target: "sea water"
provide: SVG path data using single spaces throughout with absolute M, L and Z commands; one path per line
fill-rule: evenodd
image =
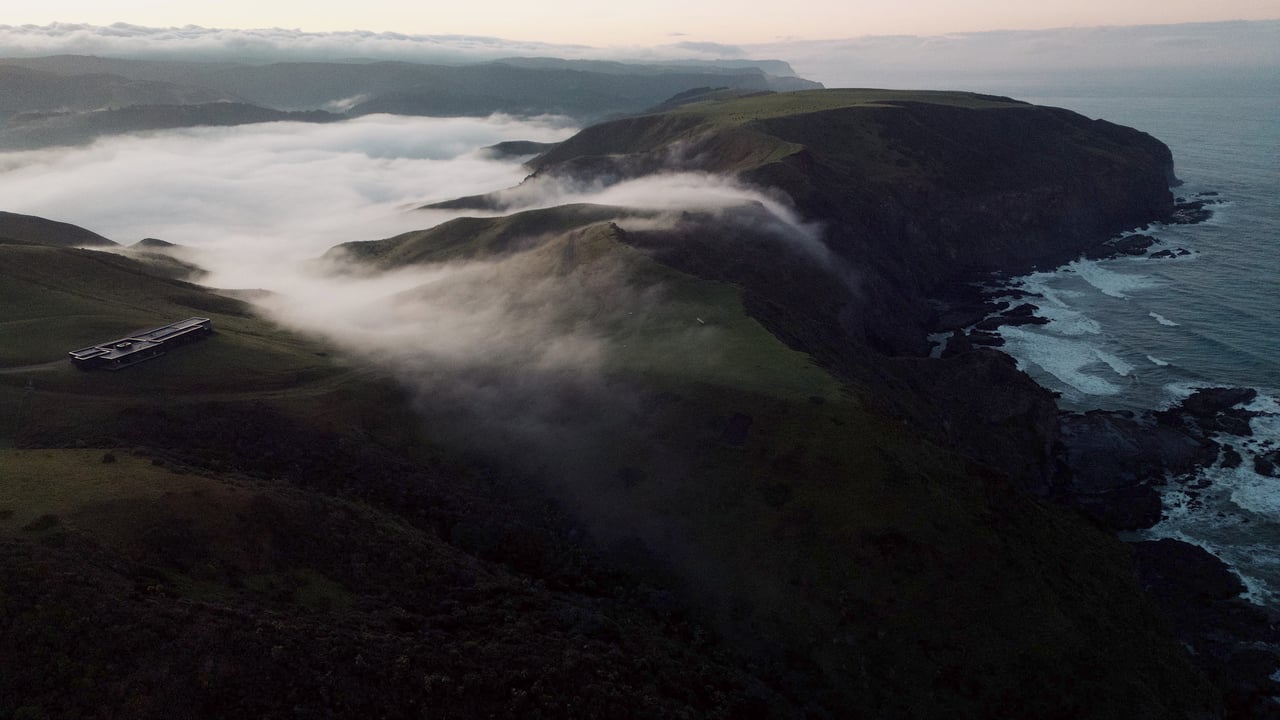
M 1006 350 L 1041 384 L 1061 394 L 1060 405 L 1067 410 L 1164 408 L 1175 404 L 1199 386 L 1255 387 L 1261 395 L 1249 408 L 1263 414 L 1252 422 L 1252 438 L 1218 437 L 1241 452 L 1245 461 L 1239 468 L 1210 467 L 1195 484 L 1211 483 L 1200 490 L 1174 480 L 1165 489 L 1165 518 L 1142 537 L 1172 537 L 1202 545 L 1229 562 L 1247 583 L 1250 599 L 1280 609 L 1280 480 L 1254 473 L 1253 454 L 1280 446 L 1280 82 L 1225 92 L 1212 82 L 1165 95 L 1135 87 L 1131 94 L 1019 97 L 1038 104 L 1062 107 L 1146 131 L 1171 146 L 1181 186 L 1173 189 L 1176 196 L 1191 198 L 1200 193 L 1215 193 L 1212 218 L 1196 225 L 1156 225 L 1144 231 L 1159 241 L 1149 252 L 1182 247 L 1190 253 L 1176 258 L 1125 257 L 1098 261 L 1082 260 L 1014 280 L 1012 286 L 1027 292 L 1049 324 L 1002 328 Z

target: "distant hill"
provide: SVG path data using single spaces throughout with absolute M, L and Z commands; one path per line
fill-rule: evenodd
M 82 111 L 139 104 L 173 104 L 206 103 L 237 99 L 225 92 L 159 81 L 145 80 L 104 73 L 100 71 L 68 75 L 38 70 L 0 62 L 0 116 L 24 112 Z
M 145 238 L 128 247 L 132 249 L 147 250 L 164 250 L 181 247 L 174 243 L 156 238 Z
M 539 69 L 567 69 L 612 74 L 657 74 L 674 72 L 685 73 L 692 71 L 704 73 L 739 74 L 744 71 L 759 71 L 776 78 L 792 78 L 799 79 L 789 63 L 781 60 L 688 60 L 653 62 L 566 59 L 546 57 L 511 57 L 493 61 L 500 64 Z
M 554 147 L 555 143 L 550 143 L 530 141 L 504 141 L 483 149 L 492 157 L 510 157 L 531 156 L 544 153 Z
M 747 62 L 738 67 L 666 66 L 541 59 L 453 66 L 390 62 L 356 63 L 278 63 L 266 65 L 107 59 L 81 56 L 58 56 L 43 58 L 0 59 L 0 67 L 36 70 L 70 77 L 107 72 L 142 82 L 165 83 L 165 87 L 205 88 L 224 95 L 215 99 L 236 99 L 279 110 L 357 108 L 354 113 L 391 112 L 411 114 L 480 115 L 496 112 L 523 113 L 556 112 L 586 118 L 638 111 L 695 86 L 715 86 L 783 90 L 820 87 L 818 83 L 771 74 Z M 764 67 L 779 69 L 774 63 Z
M 24 149 L 86 142 L 104 135 L 173 128 L 278 121 L 322 122 L 375 113 L 429 116 L 485 116 L 495 113 L 522 115 L 559 114 L 590 121 L 642 111 L 695 88 L 725 88 L 726 94 L 809 89 L 822 86 L 794 76 L 789 66 L 775 61 L 704 65 L 636 65 L 613 62 L 518 58 L 508 61 L 459 66 L 428 65 L 400 62 L 251 64 L 128 60 L 78 56 L 0 59 L 0 147 Z M 772 75 L 761 67 L 788 74 Z
M 214 103 L 169 105 L 134 105 L 122 108 L 73 113 L 22 114 L 11 118 L 7 125 L 0 127 L 0 148 L 32 148 L 53 145 L 68 145 L 85 143 L 102 136 L 187 127 L 226 126 L 280 121 L 322 123 L 342 120 L 341 116 L 321 111 L 280 111 L 242 103 L 218 102 Z
M 34 216 L 0 211 L 0 241 L 8 240 L 22 243 L 66 247 L 116 246 L 117 243 L 87 229 L 67 223 Z
M 422 115 L 445 114 L 472 114 L 503 111 L 525 114 L 554 113 L 586 118 L 599 118 L 607 115 L 639 111 L 687 89 L 713 84 L 751 90 L 771 90 L 775 85 L 770 77 L 755 69 L 710 73 L 681 68 L 625 74 L 617 72 L 603 73 L 564 68 L 537 69 L 493 63 L 455 68 L 437 74 L 414 87 L 382 94 L 353 107 L 351 113 L 387 112 Z

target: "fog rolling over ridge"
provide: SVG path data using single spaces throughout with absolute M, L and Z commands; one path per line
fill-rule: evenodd
M 104 140 L 84 148 L 0 154 L 0 189 L 17 212 L 67 219 L 125 244 L 151 236 L 176 243 L 207 272 L 199 281 L 212 287 L 269 291 L 260 307 L 288 327 L 312 334 L 388 371 L 413 390 L 422 416 L 437 435 L 566 486 L 563 497 L 610 539 L 639 533 L 655 544 L 670 533 L 656 519 L 627 512 L 606 490 L 617 478 L 598 476 L 599 454 L 618 454 L 617 440 L 639 432 L 647 401 L 619 376 L 640 368 L 710 378 L 733 371 L 724 338 L 745 331 L 708 311 L 699 285 L 675 277 L 617 239 L 617 233 L 661 231 L 676 224 L 700 223 L 771 239 L 822 271 L 852 275 L 833 260 L 820 239 L 820 228 L 800 220 L 784 199 L 716 176 L 682 172 L 613 184 L 546 180 L 519 184 L 528 172 L 516 159 L 494 160 L 480 148 L 508 139 L 557 140 L 572 131 L 559 120 L 432 119 L 373 116 L 334 125 L 279 123 L 232 128 L 182 130 Z M 464 216 L 492 216 L 583 203 L 599 206 L 577 229 L 516 237 L 514 254 L 458 259 L 374 273 L 343 260 L 340 251 L 316 258 L 341 242 L 389 237 Z M 415 209 L 429 202 L 514 188 L 506 208 L 482 212 Z M 705 560 L 698 560 L 701 574 L 715 572 Z M 756 325 L 744 332 L 768 334 Z

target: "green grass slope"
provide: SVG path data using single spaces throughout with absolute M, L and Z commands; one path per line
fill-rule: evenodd
M 682 621 L 660 621 L 633 604 L 564 588 L 548 589 L 543 582 L 442 539 L 430 524 L 351 497 L 341 498 L 239 473 L 218 473 L 158 456 L 123 451 L 42 449 L 0 451 L 6 481 L 0 489 L 0 618 L 10 630 L 0 637 L 0 713 L 17 718 L 122 713 L 136 718 L 253 716 L 327 711 L 349 716 L 416 717 L 424 712 L 455 717 L 584 715 L 593 717 L 734 716 L 785 713 L 787 706 L 760 683 L 705 649 L 690 649 Z M 434 513 L 457 524 L 499 521 L 510 512 L 479 495 L 434 493 Z M 610 583 L 609 572 L 580 565 L 580 582 Z M 412 477 L 419 488 L 443 483 L 420 472 Z M 520 537 L 526 542 L 546 542 L 533 528 Z M 484 509 L 458 513 L 463 499 Z M 237 460 L 247 465 L 263 461 L 246 453 Z
M 320 377 L 333 372 L 332 364 L 315 346 L 255 316 L 249 306 L 192 284 L 156 276 L 146 265 L 117 254 L 47 246 L 0 244 L 0 384 L 20 384 L 32 379 L 41 387 L 94 394 L 134 394 L 152 392 L 238 392 L 290 386 L 303 379 Z M 195 315 L 212 318 L 217 333 L 205 341 L 173 350 L 169 354 L 118 373 L 77 371 L 68 363 L 66 352 Z
M 547 239 L 573 229 L 616 218 L 636 214 L 632 210 L 586 204 L 561 206 L 490 218 L 459 218 L 425 230 L 414 231 L 383 240 L 347 242 L 337 246 L 324 257 L 338 262 L 351 261 L 358 267 L 386 270 L 424 263 L 471 259 L 527 249 L 538 245 Z
M 512 431 L 448 407 L 443 395 L 429 392 L 423 413 L 448 442 L 477 448 L 501 467 L 535 474 L 626 566 L 676 588 L 723 636 L 772 674 L 794 674 L 786 691 L 811 700 L 814 714 L 869 716 L 1159 717 L 1212 704 L 1212 696 L 1146 605 L 1134 583 L 1124 547 L 1074 516 L 1023 496 L 997 473 L 937 446 L 872 407 L 873 389 L 835 379 L 804 353 L 791 349 L 747 314 L 741 287 L 688 274 L 654 260 L 651 245 L 604 221 L 512 248 L 500 232 L 468 247 L 464 255 L 516 266 L 506 278 L 550 277 L 575 290 L 576 304 L 558 308 L 559 326 L 608 338 L 606 400 L 576 399 L 560 417 L 574 441 L 572 458 L 522 436 L 521 397 L 511 397 Z M 459 247 L 453 233 L 416 235 L 415 258 L 453 258 Z M 513 228 L 518 222 L 489 219 L 485 229 Z
M 705 169 L 720 172 L 743 172 L 782 158 L 785 148 L 797 153 L 804 145 L 789 145 L 785 139 L 773 138 L 766 123 L 772 120 L 809 116 L 819 113 L 900 107 L 907 102 L 977 110 L 996 110 L 1030 107 L 1025 104 L 1005 98 L 957 92 L 840 89 L 758 94 L 742 97 L 718 98 L 685 104 L 666 112 L 623 119 L 592 126 L 528 163 L 536 170 L 542 170 L 583 157 L 642 154 L 665 148 L 677 142 L 697 143 L 711 134 L 744 130 L 750 133 L 737 135 L 742 144 L 762 143 L 773 148 L 772 152 L 753 155 L 715 153 L 704 157 Z M 822 146 L 814 143 L 814 152 L 830 152 L 858 145 L 856 137 L 841 142 Z M 869 127 L 874 124 L 873 116 L 863 114 L 863 119 Z

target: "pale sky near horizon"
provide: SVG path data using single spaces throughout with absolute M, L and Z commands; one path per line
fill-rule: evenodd
M 632 3 L 608 3 L 597 0 L 490 0 L 479 3 L 405 3 L 401 0 L 365 0 L 356 3 L 285 0 L 225 0 L 175 3 L 170 0 L 44 0 L 4 9 L 0 23 L 45 25 L 54 22 L 106 25 L 119 22 L 156 27 L 194 25 L 215 28 L 294 28 L 313 32 L 363 30 L 432 35 L 457 34 L 598 46 L 643 45 L 679 42 L 760 43 L 784 40 L 812 40 L 895 34 L 923 35 L 983 31 L 1272 19 L 1280 19 L 1280 0 L 1076 0 L 1053 3 L 1011 3 L 1003 0 L 797 0 L 750 8 L 740 0 L 648 0 Z

